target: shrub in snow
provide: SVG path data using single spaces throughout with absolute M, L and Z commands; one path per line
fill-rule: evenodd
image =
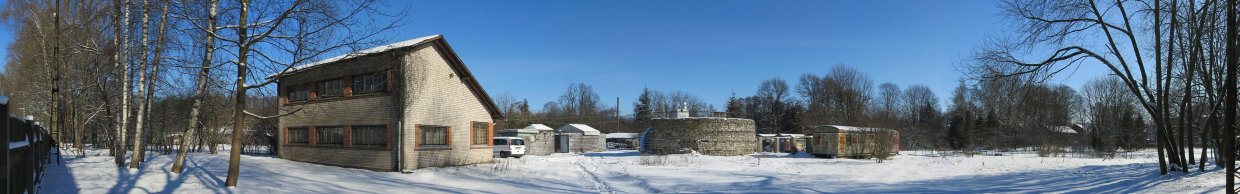
M 500 175 L 506 174 L 510 171 L 513 161 L 507 158 L 500 158 L 495 160 L 493 165 L 492 166 L 491 171 L 493 174 Z
M 642 154 L 639 158 L 639 163 L 640 165 L 649 166 L 663 166 L 668 164 L 668 162 L 667 155 L 660 155 Z

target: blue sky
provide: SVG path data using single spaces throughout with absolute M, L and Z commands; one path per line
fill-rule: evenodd
M 608 1 L 394 1 L 384 8 L 392 12 L 408 8 L 407 24 L 384 35 L 392 42 L 442 33 L 492 97 L 507 93 L 519 99 L 528 99 L 536 109 L 558 97 L 570 83 L 584 82 L 593 86 L 604 102 L 611 104 L 619 96 L 622 113 L 630 114 L 632 103 L 643 87 L 664 91 L 683 90 L 721 108 L 733 91 L 738 96 L 752 95 L 762 80 L 779 77 L 794 85 L 798 76 L 808 73 L 823 75 L 834 65 L 850 66 L 868 74 L 876 84 L 891 82 L 903 88 L 915 84 L 929 85 L 942 100 L 947 100 L 962 75 L 955 68 L 992 34 L 1007 32 L 1000 11 L 991 1 Z M 1052 80 L 1078 88 L 1087 80 L 1105 74 L 1095 65 L 1082 67 L 1072 78 Z M 0 29 L 0 44 L 7 45 L 12 40 L 11 29 Z
M 699 96 L 721 108 L 733 91 L 739 96 L 752 95 L 762 80 L 779 77 L 796 85 L 796 78 L 805 73 L 824 74 L 834 65 L 847 65 L 869 74 L 875 83 L 892 82 L 904 88 L 914 84 L 927 84 L 945 101 L 962 76 L 955 68 L 991 34 L 1006 32 L 1000 11 L 992 1 L 586 1 L 462 1 L 440 2 L 413 1 L 405 5 L 411 8 L 409 23 L 390 37 L 405 39 L 431 34 L 443 34 L 492 96 L 504 93 L 527 99 L 536 107 L 556 99 L 570 83 L 583 82 L 594 86 L 601 98 L 610 104 L 620 96 L 622 112 L 631 112 L 631 105 L 643 87 L 664 91 L 682 90 Z M 1100 74 L 1087 67 L 1071 79 L 1058 80 L 1075 87 Z

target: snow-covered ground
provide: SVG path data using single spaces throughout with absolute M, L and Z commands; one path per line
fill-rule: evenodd
M 64 166 L 50 166 L 41 189 L 49 193 L 513 193 L 660 193 L 673 192 L 778 193 L 987 193 L 1001 192 L 1048 193 L 1222 193 L 1224 173 L 1212 168 L 1207 172 L 1177 173 L 1161 176 L 1157 174 L 1157 162 L 1151 153 L 1137 153 L 1114 159 L 1080 158 L 1046 158 L 1027 153 L 1000 156 L 942 157 L 926 152 L 906 152 L 882 163 L 866 160 L 808 158 L 802 155 L 759 155 L 724 157 L 692 155 L 674 155 L 662 157 L 641 156 L 631 151 L 612 151 L 579 155 L 569 154 L 502 159 L 493 164 L 421 169 L 409 174 L 334 167 L 259 156 L 243 156 L 240 183 L 236 188 L 222 188 L 227 169 L 227 151 L 217 155 L 190 154 L 186 174 L 170 173 L 172 155 L 152 155 L 142 170 L 132 170 L 115 167 L 105 150 L 91 150 L 85 158 L 65 156 Z

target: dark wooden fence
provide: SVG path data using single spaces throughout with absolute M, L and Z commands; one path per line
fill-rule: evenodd
M 4 157 L 0 159 L 0 176 L 0 190 L 9 193 L 37 193 L 36 189 L 42 178 L 45 165 L 49 163 L 53 143 L 48 131 L 33 121 L 16 118 L 10 115 L 9 106 L 4 100 L 0 100 L 0 122 L 0 139 L 6 140 L 7 144 L 0 144 L 3 148 L 0 152 Z M 0 99 L 5 98 L 0 95 Z

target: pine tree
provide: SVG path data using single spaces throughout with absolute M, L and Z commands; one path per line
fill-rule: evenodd
M 741 115 L 742 108 L 743 110 L 743 105 L 740 101 L 736 96 L 735 92 L 732 92 L 731 96 L 730 96 L 726 106 L 726 110 L 725 111 L 728 117 L 733 117 L 740 118 L 742 114 Z
M 634 110 L 635 118 L 637 122 L 644 125 L 648 125 L 653 118 L 651 106 L 651 93 L 648 88 L 643 88 L 642 94 L 638 97 L 638 102 L 634 104 Z

